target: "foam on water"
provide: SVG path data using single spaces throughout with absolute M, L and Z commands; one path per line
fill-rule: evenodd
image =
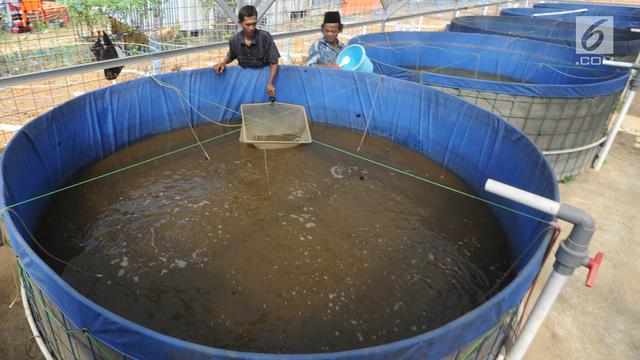
M 333 351 L 376 345 L 413 336 L 455 319 L 478 305 L 510 265 L 506 240 L 490 209 L 475 201 L 314 144 L 268 152 L 269 186 L 266 180 L 263 151 L 242 144 L 232 135 L 204 144 L 212 160 L 207 161 L 197 147 L 59 194 L 46 209 L 36 235 L 50 252 L 90 272 L 104 274 L 104 278 L 91 278 L 42 256 L 65 280 L 96 303 L 132 321 L 167 334 L 206 345 L 253 352 L 298 353 Z M 415 153 L 378 139 L 368 138 L 359 154 L 468 192 L 464 184 L 451 174 Z M 153 138 L 110 156 L 77 175 L 70 183 L 85 179 L 194 143 L 189 130 Z M 362 134 L 316 126 L 312 130 L 315 139 L 346 149 L 354 149 Z M 202 140 L 221 133 L 214 125 L 196 128 Z

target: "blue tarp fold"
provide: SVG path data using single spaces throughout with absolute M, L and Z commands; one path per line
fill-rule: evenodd
M 553 14 L 559 12 L 565 11 L 564 9 L 542 8 L 509 8 L 501 10 L 500 14 L 502 16 L 509 16 L 534 17 L 538 14 L 537 18 L 544 19 L 561 20 L 571 22 L 575 21 L 576 17 L 581 16 L 613 16 L 613 25 L 614 27 L 626 29 L 631 28 L 640 28 L 640 14 L 635 16 L 624 13 L 614 13 L 603 10 L 594 9 L 584 12 L 566 14 L 546 15 L 544 14 Z
M 368 56 L 374 64 L 374 71 L 380 74 L 420 83 L 453 88 L 479 90 L 510 94 L 532 96 L 580 98 L 606 95 L 622 90 L 627 83 L 628 71 L 600 65 L 581 66 L 576 64 L 580 59 L 574 49 L 554 44 L 518 38 L 483 34 L 444 32 L 390 32 L 364 35 L 351 39 L 350 44 L 359 44 L 365 47 Z M 490 74 L 498 77 L 528 80 L 524 83 L 484 80 L 435 73 L 431 70 L 420 69 L 436 69 L 463 70 L 470 73 Z
M 627 6 L 608 4 L 580 3 L 541 3 L 533 5 L 534 8 L 547 9 L 555 9 L 560 11 L 565 10 L 572 10 L 586 8 L 590 10 L 595 10 L 609 13 L 614 14 L 624 14 L 632 16 L 640 16 L 640 7 L 636 6 Z

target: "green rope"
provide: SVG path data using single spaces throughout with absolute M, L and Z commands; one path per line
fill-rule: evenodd
M 96 345 L 95 347 L 101 355 L 109 359 L 115 359 L 114 355 L 113 354 L 114 351 L 112 350 L 103 342 L 92 334 L 88 329 L 83 329 L 84 334 L 91 343 Z
M 544 223 L 551 224 L 551 222 L 508 207 L 459 190 L 419 176 L 399 169 L 391 166 L 368 158 L 348 151 L 313 139 L 313 142 L 342 153 L 359 159 L 370 163 L 393 171 L 433 185 L 453 192 L 465 196 L 518 214 Z
M 333 150 L 404 175 L 453 192 L 518 214 L 544 223 L 550 223 L 550 222 L 528 214 L 496 203 L 428 179 L 360 155 L 314 139 L 313 142 Z M 206 143 L 240 131 L 240 128 L 230 132 L 207 139 L 199 143 L 192 144 L 146 160 L 82 181 L 59 189 L 9 206 L 2 211 L 48 196 L 97 180 L 113 175 L 186 150 L 198 146 L 202 143 Z M 30 292 L 37 303 L 54 321 L 65 333 L 70 334 L 83 332 L 92 344 L 95 344 L 99 352 L 109 358 L 112 358 L 112 351 L 99 339 L 94 336 L 88 329 L 78 330 L 69 330 L 46 305 L 38 292 Z M 493 333 L 489 331 L 476 341 L 465 353 L 462 359 L 465 359 L 482 344 L 485 339 Z M 17 258 L 20 276 L 29 282 L 31 289 L 37 288 L 23 268 L 19 258 Z
M 59 320 L 53 312 L 46 305 L 38 292 L 32 290 L 37 288 L 28 274 L 24 270 L 22 266 L 21 262 L 19 258 L 17 258 L 17 262 L 18 266 L 19 274 L 21 278 L 26 280 L 29 284 L 29 289 L 24 289 L 29 292 L 35 300 L 37 304 L 41 308 L 52 318 L 56 324 L 66 332 L 79 332 L 75 331 L 68 330 L 61 320 Z
M 479 348 L 486 339 L 494 333 L 494 328 L 486 333 L 482 336 L 470 346 L 461 358 L 462 360 L 466 360 L 469 356 Z
M 95 344 L 99 352 L 105 357 L 111 359 L 115 359 L 113 356 L 113 351 L 109 348 L 87 328 L 76 330 L 69 330 L 66 326 L 53 312 L 46 304 L 40 293 L 32 289 L 39 289 L 33 282 L 33 281 L 26 271 L 24 270 L 19 257 L 17 260 L 19 274 L 21 278 L 26 280 L 29 284 L 29 288 L 24 291 L 28 291 L 36 302 L 38 307 L 42 309 L 54 320 L 53 323 L 59 327 L 65 334 L 76 334 L 83 333 L 92 344 Z
M 206 140 L 197 142 L 175 150 L 124 167 L 71 185 L 12 204 L 0 210 L 1 213 L 9 209 L 74 188 L 89 183 L 154 161 L 192 148 L 240 131 L 242 129 L 236 129 L 224 134 L 215 136 Z M 486 203 L 544 223 L 550 224 L 549 221 L 528 214 L 508 207 L 450 187 L 421 177 L 396 168 L 356 154 L 316 140 L 314 142 L 334 150 L 388 169 L 396 172 L 439 187 L 467 197 L 481 201 Z M 174 89 L 180 95 L 184 98 L 185 102 L 190 105 L 187 99 L 181 94 L 181 90 L 172 85 L 161 82 L 157 79 L 153 78 L 159 85 Z M 256 120 L 262 123 L 265 123 L 277 117 L 277 115 L 265 120 Z M 216 105 L 226 109 L 225 107 L 214 103 Z M 234 112 L 238 112 L 231 109 L 227 109 Z
M 236 129 L 224 134 L 220 135 L 192 144 L 186 146 L 142 161 L 104 174 L 99 175 L 95 177 L 46 193 L 31 198 L 8 206 L 0 210 L 1 213 L 9 209 L 46 197 L 95 181 L 127 170 L 143 165 L 168 156 L 190 149 L 220 138 L 240 131 L 240 129 Z
M 473 343 L 470 347 L 468 347 L 464 354 L 461 358 L 462 360 L 466 360 L 471 354 L 478 350 L 478 349 L 487 338 L 492 335 L 497 331 L 495 327 L 490 330 Z M 497 326 L 501 327 L 504 326 L 509 326 L 509 322 L 514 320 L 504 320 L 505 318 L 509 318 L 514 316 L 514 311 L 516 312 L 519 310 L 520 304 L 512 309 L 502 317 L 502 319 Z M 517 319 L 517 316 L 514 318 Z
M 436 182 L 399 169 L 394 167 L 331 145 L 322 142 L 314 139 L 313 142 L 331 149 L 367 162 L 413 178 L 450 191 L 497 207 L 544 223 L 550 224 L 551 222 L 535 216 L 508 207 L 482 198 Z M 137 167 L 154 161 L 195 147 L 200 145 L 240 131 L 240 129 L 236 129 L 227 133 L 209 138 L 200 142 L 192 144 L 186 146 L 124 167 L 77 183 L 43 194 L 10 205 L 0 210 L 2 212 L 27 203 L 62 192 L 88 183 Z

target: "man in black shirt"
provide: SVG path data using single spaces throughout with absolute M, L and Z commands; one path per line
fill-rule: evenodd
M 273 84 L 278 71 L 278 59 L 280 55 L 274 41 L 269 33 L 256 28 L 257 20 L 257 11 L 255 6 L 247 5 L 240 9 L 238 16 L 239 22 L 242 27 L 242 31 L 233 36 L 229 41 L 229 51 L 223 62 L 214 65 L 214 70 L 220 75 L 228 64 L 237 59 L 240 66 L 244 68 L 249 67 L 257 68 L 270 65 L 270 76 L 267 88 L 267 94 L 271 97 L 275 97 L 276 90 Z

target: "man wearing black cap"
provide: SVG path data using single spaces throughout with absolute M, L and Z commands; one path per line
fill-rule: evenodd
M 338 54 L 345 48 L 345 44 L 341 43 L 338 39 L 338 35 L 343 29 L 339 12 L 326 12 L 324 15 L 324 20 L 321 28 L 322 28 L 323 37 L 314 42 L 311 46 L 308 52 L 307 65 L 312 66 L 336 68 L 340 69 L 336 62 Z
M 267 87 L 267 94 L 271 97 L 275 97 L 276 90 L 273 84 L 278 71 L 278 60 L 280 56 L 276 45 L 271 36 L 267 31 L 259 30 L 256 28 L 257 20 L 257 11 L 255 7 L 250 5 L 246 5 L 239 10 L 238 17 L 242 30 L 233 36 L 229 41 L 229 51 L 223 62 L 214 65 L 214 70 L 220 75 L 224 70 L 226 65 L 237 59 L 240 66 L 244 68 L 249 67 L 258 68 L 270 65 L 270 78 Z

